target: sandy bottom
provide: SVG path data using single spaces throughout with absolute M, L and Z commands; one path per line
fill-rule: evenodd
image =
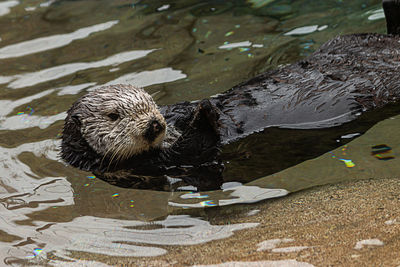
M 181 266 L 204 265 L 232 266 L 400 266 L 400 207 L 399 203 L 400 195 L 400 179 L 380 179 L 346 182 L 334 185 L 322 186 L 292 194 L 286 197 L 250 205 L 239 205 L 233 206 L 229 209 L 206 209 L 205 214 L 213 224 L 222 224 L 252 222 L 260 223 L 258 227 L 239 231 L 229 238 L 200 245 L 186 246 L 163 246 L 170 252 L 166 255 L 150 258 L 108 258 L 103 261 L 108 264 L 130 266 Z

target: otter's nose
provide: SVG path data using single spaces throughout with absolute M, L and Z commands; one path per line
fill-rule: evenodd
M 154 133 L 158 134 L 164 130 L 163 124 L 162 126 L 158 120 L 155 120 L 151 122 L 151 126 L 149 127 L 152 127 L 154 132 Z
M 155 119 L 154 119 L 150 121 L 147 129 L 144 136 L 148 141 L 152 142 L 165 130 L 165 126 Z

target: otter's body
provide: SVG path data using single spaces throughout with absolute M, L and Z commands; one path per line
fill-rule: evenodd
M 209 100 L 219 111 L 219 129 L 222 144 L 227 144 L 253 133 L 271 127 L 302 129 L 309 129 L 333 127 L 354 120 L 363 112 L 381 107 L 391 102 L 396 102 L 400 97 L 400 37 L 396 36 L 379 34 L 358 34 L 337 37 L 326 43 L 317 51 L 308 58 L 280 69 L 267 72 L 239 85 L 216 97 Z M 167 118 L 172 117 L 174 113 L 186 114 L 195 109 L 197 102 L 171 105 L 161 108 L 161 113 Z
M 355 34 L 334 38 L 309 57 L 297 63 L 262 74 L 215 97 L 197 102 L 186 102 L 160 107 L 160 113 L 164 116 L 165 122 L 156 115 L 149 117 L 140 129 L 143 133 L 147 131 L 148 122 L 157 117 L 156 124 L 166 123 L 166 143 L 154 142 L 159 139 L 158 134 L 164 134 L 163 130 L 155 133 L 151 127 L 152 138 L 147 150 L 113 161 L 113 157 L 96 152 L 84 137 L 83 125 L 79 121 L 76 125 L 71 118 L 75 111 L 73 106 L 68 113 L 63 135 L 62 157 L 73 166 L 92 171 L 101 178 L 121 186 L 144 188 L 164 189 L 170 177 L 183 179 L 186 183 L 194 185 L 202 190 L 219 188 L 223 181 L 222 175 L 223 167 L 220 152 L 221 147 L 263 130 L 268 137 L 268 128 L 313 129 L 329 128 L 356 121 L 363 112 L 371 111 L 397 101 L 400 97 L 400 38 L 395 35 L 371 34 Z M 112 92 L 118 86 L 130 90 L 128 86 L 117 85 L 100 89 Z M 156 114 L 156 107 L 152 106 L 149 112 Z M 114 96 L 117 102 L 121 94 Z M 140 91 L 140 97 L 147 93 Z

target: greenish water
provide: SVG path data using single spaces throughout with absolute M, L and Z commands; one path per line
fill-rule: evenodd
M 128 83 L 142 86 L 153 95 L 159 105 L 204 98 L 220 93 L 239 83 L 264 71 L 301 59 L 314 51 L 323 43 L 336 35 L 363 32 L 386 32 L 380 1 L 299 0 L 207 1 L 49 1 L 9 1 L 0 1 L 0 190 L 0 257 L 4 264 L 58 264 L 66 260 L 76 261 L 75 252 L 116 257 L 123 256 L 154 256 L 169 252 L 159 245 L 189 245 L 226 237 L 236 230 L 256 226 L 252 224 L 213 226 L 203 219 L 187 217 L 184 212 L 189 208 L 252 202 L 283 195 L 312 186 L 349 179 L 396 176 L 398 146 L 396 120 L 388 120 L 348 145 L 344 151 L 342 147 L 317 159 L 252 182 L 244 187 L 234 183 L 225 184 L 225 190 L 197 194 L 186 192 L 160 192 L 123 189 L 108 184 L 64 164 L 58 157 L 59 137 L 66 111 L 73 102 L 88 90 L 103 84 Z M 372 147 L 383 143 L 391 148 L 395 159 L 384 161 L 371 155 Z M 349 168 L 341 159 L 351 160 L 356 166 Z M 150 227 L 146 224 L 150 220 L 158 220 Z

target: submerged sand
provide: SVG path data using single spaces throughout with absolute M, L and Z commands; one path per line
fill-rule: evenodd
M 393 266 L 400 265 L 400 207 L 399 203 L 400 195 L 400 179 L 381 179 L 346 182 L 334 185 L 327 185 L 295 193 L 283 198 L 263 202 L 258 204 L 233 206 L 229 209 L 207 209 L 206 216 L 215 224 L 228 224 L 250 222 L 256 222 L 260 223 L 258 227 L 239 231 L 229 238 L 198 245 L 188 246 L 164 246 L 169 252 L 163 256 L 147 258 L 112 258 L 96 259 L 112 265 L 137 266 L 185 266 L 230 263 L 221 266 Z

